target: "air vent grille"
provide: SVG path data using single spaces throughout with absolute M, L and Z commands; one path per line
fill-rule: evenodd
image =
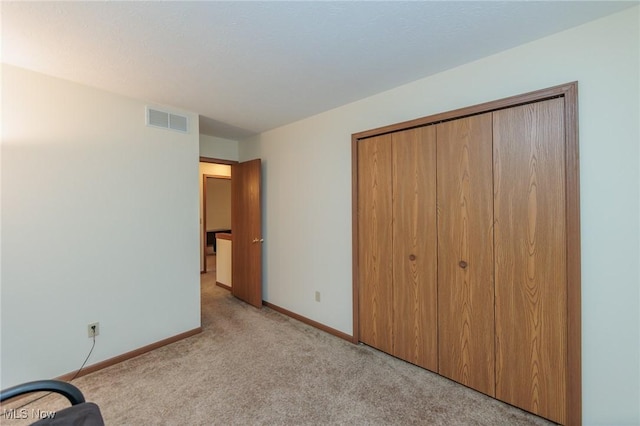
M 158 127 L 169 128 L 169 114 L 165 112 L 152 109 L 148 109 L 148 125 L 154 126 Z
M 182 116 L 174 114 L 169 114 L 169 127 L 174 130 L 182 131 L 183 132 L 187 132 L 187 117 Z
M 168 129 L 186 133 L 188 132 L 188 119 L 187 117 L 148 107 L 146 117 L 148 126 L 150 126 Z

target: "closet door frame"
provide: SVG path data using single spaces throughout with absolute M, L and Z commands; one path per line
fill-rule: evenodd
M 566 397 L 568 418 L 568 424 L 581 424 L 582 413 L 581 340 L 581 297 L 579 177 L 578 122 L 578 82 L 572 82 L 557 86 L 420 118 L 352 134 L 352 235 L 353 333 L 352 342 L 357 344 L 360 340 L 359 325 L 358 240 L 358 142 L 367 138 L 451 120 L 559 97 L 564 98 L 565 144 L 566 235 L 567 283 L 567 393 Z

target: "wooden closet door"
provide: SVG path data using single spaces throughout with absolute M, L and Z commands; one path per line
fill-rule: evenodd
M 454 120 L 437 125 L 438 282 L 439 360 L 439 373 L 445 376 L 489 395 L 495 396 L 493 244 L 493 208 L 492 113 Z
M 504 401 L 557 422 L 566 424 L 567 336 L 567 283 L 565 201 L 565 148 L 564 99 L 559 98 L 494 112 L 494 186 L 496 329 L 496 397 Z
M 393 355 L 433 371 L 437 371 L 437 241 L 435 201 L 436 203 L 436 142 L 434 125 L 393 133 L 392 137 L 393 155 L 393 287 Z
M 358 269 L 359 295 L 359 335 L 362 342 L 386 352 L 392 353 L 392 321 L 393 315 L 392 296 L 392 264 L 393 260 L 392 243 L 392 152 L 390 135 L 384 135 L 362 140 L 358 143 Z

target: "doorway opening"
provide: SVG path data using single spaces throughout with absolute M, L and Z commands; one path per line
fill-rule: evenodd
M 224 235 L 229 237 L 229 241 L 221 241 L 217 237 L 216 246 L 231 245 L 229 262 L 231 266 L 229 287 L 233 296 L 258 308 L 262 307 L 262 245 L 264 241 L 262 236 L 261 191 L 261 162 L 259 158 L 243 162 L 239 162 L 200 157 L 201 212 L 200 221 L 201 273 L 205 273 L 208 244 L 207 245 L 207 233 L 216 234 L 218 230 L 207 226 L 206 221 L 205 201 L 206 197 L 205 191 L 209 178 L 219 178 L 226 177 L 231 183 L 231 226 L 222 230 L 231 230 L 233 234 L 227 233 L 220 233 L 220 238 Z
M 217 247 L 216 238 L 218 233 L 231 233 L 231 166 L 238 162 L 205 157 L 200 157 L 199 167 L 200 181 L 200 273 L 206 273 L 211 267 L 211 259 L 207 258 L 215 255 Z

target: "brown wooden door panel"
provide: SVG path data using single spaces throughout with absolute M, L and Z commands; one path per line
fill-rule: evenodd
M 559 98 L 494 112 L 494 208 L 496 320 L 496 397 L 502 400 L 560 423 L 566 423 L 567 324 L 565 197 L 565 154 L 564 100 Z
M 438 259 L 439 373 L 454 380 L 492 396 L 495 395 L 493 247 L 493 208 L 492 113 L 488 113 L 437 124 Z
M 261 159 L 258 159 L 232 165 L 232 288 L 232 295 L 256 307 L 262 307 L 262 243 L 261 220 Z
M 431 370 L 437 371 L 437 245 L 435 204 L 436 200 L 436 142 L 434 125 L 392 134 L 393 148 L 393 310 L 393 355 Z
M 360 341 L 386 352 L 392 353 L 392 254 L 392 152 L 390 135 L 384 135 L 363 140 L 358 143 L 358 244 L 359 320 L 359 331 Z
M 563 424 L 581 424 L 580 277 L 579 189 L 577 131 L 577 82 L 354 134 L 352 146 L 354 154 L 373 151 L 374 165 L 357 155 L 354 161 L 354 213 L 355 294 L 354 307 L 354 330 L 366 342 L 417 364 L 422 343 L 417 339 L 426 319 L 419 319 L 424 305 L 408 296 L 418 296 L 421 273 L 417 251 L 422 246 L 412 225 L 426 219 L 417 211 L 424 206 L 411 191 L 424 191 L 415 184 L 427 167 L 422 165 L 414 169 L 417 153 L 390 152 L 378 145 L 383 140 L 392 146 L 391 139 L 411 139 L 405 131 L 426 126 L 436 127 L 437 245 L 437 282 L 438 372 L 511 404 Z M 487 130 L 479 114 L 492 115 L 493 148 L 491 153 L 492 179 L 478 177 L 489 173 L 473 160 L 488 155 L 473 139 Z M 477 308 L 490 298 L 491 273 L 493 273 L 493 310 Z M 363 219 L 362 206 L 375 212 L 376 218 Z M 481 203 L 488 192 L 493 212 Z M 414 264 L 404 262 L 407 253 L 415 255 Z M 357 147 L 366 141 L 377 141 L 363 150 Z M 490 282 L 486 294 L 479 282 Z M 388 224 L 371 230 L 375 222 Z M 493 334 L 489 324 L 493 312 Z M 486 344 L 486 352 L 475 350 Z M 370 196 L 362 198 L 364 187 Z M 362 220 L 369 221 L 369 226 L 361 226 Z M 410 183 L 401 188 L 400 181 Z

